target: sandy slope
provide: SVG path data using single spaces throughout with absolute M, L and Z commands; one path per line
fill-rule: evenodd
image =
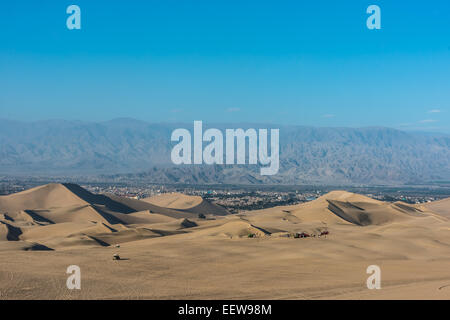
M 143 199 L 141 200 L 149 203 L 163 207 L 175 209 L 185 212 L 189 212 L 197 214 L 203 214 L 226 215 L 230 213 L 227 210 L 220 206 L 214 204 L 198 196 L 192 196 L 186 195 L 179 193 L 173 192 L 175 193 L 167 193 Z
M 207 219 L 199 219 L 197 209 L 207 201 L 178 194 L 168 194 L 144 201 L 103 195 L 94 195 L 75 185 L 48 185 L 12 195 L 0 197 L 0 298 L 156 298 L 160 299 L 175 298 L 287 298 L 291 299 L 312 298 L 390 299 L 401 298 L 429 298 L 450 299 L 450 220 L 445 216 L 448 200 L 415 207 L 402 202 L 386 203 L 343 191 L 334 191 L 308 203 L 248 212 L 236 215 L 222 215 L 213 204 Z M 82 291 L 68 291 L 65 286 L 65 269 L 72 264 L 78 264 L 82 270 Z M 366 267 L 373 264 L 380 265 L 382 272 L 382 290 L 368 290 L 366 286 Z M 312 236 L 298 239 L 292 236 L 302 232 Z M 111 256 L 116 252 L 125 260 L 113 261 Z
M 19 248 L 28 250 L 31 243 L 33 249 L 63 249 L 85 245 L 86 247 L 99 246 L 109 246 L 119 243 L 181 233 L 186 229 L 199 225 L 191 219 L 198 218 L 199 212 L 209 216 L 228 214 L 227 211 L 200 198 L 191 207 L 180 210 L 164 207 L 144 201 L 110 195 L 99 195 L 93 194 L 74 184 L 49 184 L 14 194 L 0 197 L 0 241 L 23 241 L 27 244 Z
M 80 198 L 73 193 L 68 191 L 68 190 L 63 184 L 48 184 L 10 195 L 0 197 L 0 207 L 2 211 L 8 211 L 8 212 L 26 209 L 49 209 L 55 207 L 69 206 L 76 205 L 82 206 L 88 204 L 84 200 Z
M 447 217 L 450 218 L 450 198 L 449 198 L 438 201 L 436 201 L 425 204 L 420 207 L 433 211 L 439 214 Z
M 141 200 L 163 207 L 171 208 L 176 209 L 188 209 L 196 206 L 200 204 L 203 200 L 200 196 L 192 196 L 186 195 L 179 193 L 174 192 L 172 193 L 165 193 L 143 199 Z

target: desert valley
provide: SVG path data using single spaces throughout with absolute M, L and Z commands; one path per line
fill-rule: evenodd
M 407 299 L 450 299 L 450 199 L 414 205 L 401 202 L 385 202 L 345 191 L 334 191 L 306 203 L 231 214 L 224 208 L 200 197 L 174 193 L 167 193 L 139 200 L 107 194 L 94 194 L 77 185 L 55 183 L 0 197 L 0 299 Z M 81 290 L 68 290 L 66 268 L 75 264 L 81 268 Z M 381 269 L 381 290 L 368 290 L 366 268 L 377 264 Z

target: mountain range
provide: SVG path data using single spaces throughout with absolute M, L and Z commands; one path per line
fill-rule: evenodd
M 206 124 L 205 128 L 213 127 L 222 130 L 226 128 L 280 128 L 280 169 L 278 174 L 273 176 L 260 176 L 258 165 L 202 165 L 176 166 L 171 163 L 170 153 L 174 143 L 170 141 L 172 131 L 177 128 L 185 128 L 192 131 L 193 123 L 152 123 L 125 118 L 102 122 L 91 122 L 54 120 L 27 122 L 0 119 L 0 175 L 46 175 L 51 176 L 66 175 L 93 175 L 115 180 L 138 179 L 155 183 L 206 183 L 255 184 L 261 183 L 276 184 L 428 184 L 439 183 L 448 184 L 450 180 L 450 134 L 407 132 L 385 127 L 350 128 L 337 128 L 269 125 L 265 124 Z

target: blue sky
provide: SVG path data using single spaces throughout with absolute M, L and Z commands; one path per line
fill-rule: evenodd
M 101 121 L 121 117 L 129 117 L 153 122 L 202 120 L 212 122 L 264 122 L 319 126 L 386 126 L 409 130 L 450 132 L 450 1 L 247 1 L 243 0 L 173 1 L 169 0 L 151 1 L 80 1 L 17 1 L 0 3 L 0 118 L 23 120 L 60 119 Z M 66 29 L 66 9 L 71 3 L 81 7 L 82 30 Z M 366 9 L 371 3 L 381 7 L 381 30 L 368 30 L 366 26 Z

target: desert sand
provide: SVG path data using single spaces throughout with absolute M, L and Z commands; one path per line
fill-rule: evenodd
M 139 200 L 107 195 L 95 195 L 74 184 L 49 184 L 18 193 L 0 197 L 0 299 L 450 299 L 450 199 L 419 205 L 381 202 L 364 196 L 343 191 L 333 191 L 315 200 L 303 204 L 252 211 L 231 215 L 223 208 L 201 198 L 174 193 Z M 81 290 L 69 290 L 66 286 L 68 265 L 78 265 L 81 269 Z M 368 265 L 378 265 L 381 269 L 381 290 L 369 290 L 366 285 Z M 114 254 L 119 254 L 122 260 L 112 260 Z M 297 238 L 302 233 L 310 237 Z

